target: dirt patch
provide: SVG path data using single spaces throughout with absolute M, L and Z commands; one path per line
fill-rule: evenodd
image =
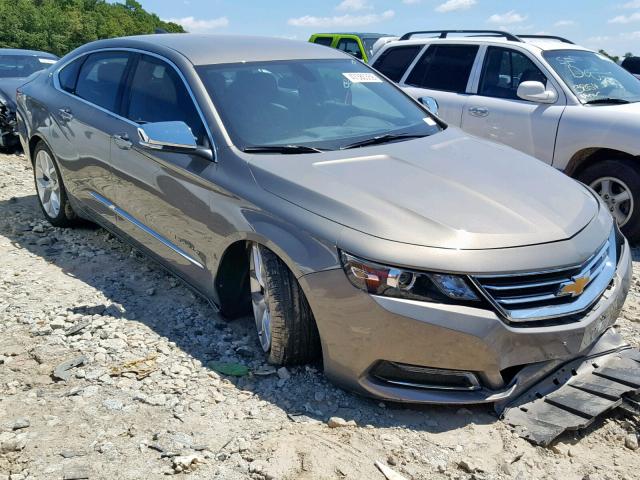
M 102 479 L 148 479 L 173 474 L 205 479 L 385 479 L 373 462 L 380 461 L 408 479 L 460 479 L 539 478 L 576 480 L 638 478 L 637 425 L 617 415 L 598 422 L 587 432 L 566 435 L 551 449 L 535 447 L 515 435 L 492 415 L 489 407 L 452 408 L 442 407 L 405 408 L 362 399 L 329 384 L 314 365 L 277 372 L 265 364 L 249 318 L 228 322 L 217 316 L 209 305 L 160 268 L 99 228 L 88 226 L 73 230 L 52 229 L 44 220 L 37 205 L 30 167 L 23 156 L 0 155 L 0 480 L 81 478 Z M 639 279 L 634 275 L 632 291 L 616 328 L 635 346 L 640 345 Z M 217 374 L 215 362 L 244 365 L 253 373 L 238 377 Z

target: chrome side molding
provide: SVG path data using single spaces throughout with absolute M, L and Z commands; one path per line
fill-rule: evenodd
M 91 196 L 110 210 L 123 219 L 129 222 L 147 234 L 151 236 L 170 249 L 188 261 L 201 269 L 205 268 L 203 264 L 189 255 L 176 245 L 123 210 L 101 195 L 95 192 L 90 192 Z

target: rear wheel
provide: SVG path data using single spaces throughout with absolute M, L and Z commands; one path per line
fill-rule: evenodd
M 41 208 L 46 218 L 53 226 L 60 227 L 67 227 L 72 225 L 77 218 L 69 202 L 60 172 L 57 166 L 53 155 L 44 142 L 39 142 L 34 150 L 34 160 L 33 164 L 35 184 Z
M 272 252 L 263 246 L 253 243 L 249 250 L 251 299 L 255 323 L 259 341 L 271 364 L 285 365 L 307 363 L 320 357 L 320 344 L 318 331 L 309 304 L 296 278 L 284 263 Z
M 608 206 L 610 212 L 621 228 L 622 232 L 631 240 L 640 240 L 640 172 L 632 161 L 625 159 L 609 159 L 590 166 L 580 173 L 578 178 L 597 192 Z

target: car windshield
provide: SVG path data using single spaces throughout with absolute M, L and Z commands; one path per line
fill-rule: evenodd
M 317 60 L 296 60 L 209 65 L 196 67 L 235 145 L 242 149 L 264 146 L 309 147 L 321 150 L 335 150 L 378 137 L 385 136 L 384 141 L 399 141 L 418 136 L 426 136 L 440 131 L 441 127 L 433 118 L 403 93 L 360 61 L 348 59 Z
M 560 50 L 556 51 L 548 51 L 543 54 L 547 61 L 566 83 L 582 103 L 624 103 L 640 101 L 640 82 L 634 76 L 612 61 L 602 55 L 590 51 L 568 50 Z
M 0 55 L 0 78 L 20 78 L 27 77 L 35 72 L 48 68 L 51 64 L 56 63 L 56 60 L 48 58 L 39 57 L 31 55 Z

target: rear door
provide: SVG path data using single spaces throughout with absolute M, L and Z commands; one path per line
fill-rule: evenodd
M 123 89 L 123 81 L 130 65 L 131 53 L 118 51 L 104 51 L 86 55 L 70 63 L 61 69 L 56 78 L 56 88 L 58 93 L 50 102 L 53 119 L 50 140 L 52 148 L 60 162 L 64 164 L 67 174 L 64 180 L 70 192 L 102 217 L 114 222 L 113 213 L 104 199 L 114 196 L 111 172 L 109 166 L 111 136 L 119 129 L 120 121 L 116 113 Z
M 365 56 L 363 47 L 360 40 L 356 37 L 352 36 L 340 36 L 335 48 L 349 54 L 361 60 L 365 60 Z
M 382 52 L 374 62 L 372 66 L 394 82 L 398 82 L 401 80 L 408 68 L 423 48 L 423 45 L 402 45 L 391 47 Z
M 486 51 L 476 94 L 470 96 L 463 115 L 462 128 L 469 133 L 508 145 L 533 156 L 547 163 L 552 164 L 557 130 L 566 101 L 561 89 L 542 71 L 542 67 L 538 65 L 523 52 L 512 48 L 489 46 Z M 558 93 L 558 100 L 553 104 L 541 104 L 520 99 L 517 95 L 517 87 L 524 81 L 539 81 Z
M 311 43 L 313 43 L 329 47 L 331 47 L 333 43 L 334 37 L 330 35 L 314 35 L 311 40 Z
M 211 141 L 204 123 L 184 80 L 176 68 L 165 60 L 154 56 L 142 54 L 138 56 L 130 75 L 127 90 L 123 96 L 122 119 L 118 130 L 111 140 L 111 164 L 117 191 L 114 202 L 120 210 L 118 222 L 119 228 L 160 258 L 169 267 L 208 294 L 214 285 L 206 267 L 209 260 L 206 253 L 216 241 L 209 227 L 212 216 L 210 205 L 210 187 L 200 176 L 205 170 L 217 168 L 215 162 L 198 155 L 147 149 L 140 145 L 138 128 L 146 123 L 181 121 L 188 125 L 200 146 L 211 149 Z
M 478 56 L 479 46 L 471 44 L 448 44 L 439 43 L 429 45 L 401 81 L 401 85 L 408 94 L 417 99 L 427 96 L 435 98 L 439 105 L 439 116 L 449 123 L 457 126 L 461 125 L 463 108 L 467 101 L 468 97 L 467 91 L 471 84 L 470 79 Z

